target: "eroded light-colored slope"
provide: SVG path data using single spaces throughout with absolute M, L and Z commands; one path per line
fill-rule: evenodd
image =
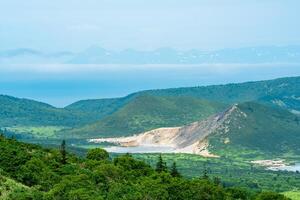
M 208 148 L 209 145 L 206 137 L 220 129 L 227 131 L 226 130 L 226 125 L 230 119 L 231 114 L 234 112 L 239 112 L 236 104 L 224 112 L 216 115 L 212 116 L 205 120 L 192 123 L 186 126 L 181 127 L 161 128 L 153 130 L 147 132 L 132 136 L 128 137 L 112 138 L 105 138 L 93 139 L 89 141 L 98 143 L 107 142 L 116 144 L 124 147 L 145 146 L 168 146 L 174 148 L 174 152 L 179 153 L 189 153 L 202 155 L 208 157 L 216 157 L 216 155 L 209 153 Z

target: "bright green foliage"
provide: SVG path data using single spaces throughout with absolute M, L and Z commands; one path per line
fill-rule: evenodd
M 150 176 L 149 175 L 153 173 L 153 169 L 148 165 L 145 162 L 134 159 L 131 155 L 127 154 L 126 155 L 115 158 L 113 162 L 114 162 L 115 165 L 120 167 L 124 169 L 125 170 L 124 172 L 127 177 Z
M 207 180 L 196 180 L 196 179 L 191 181 L 179 180 L 175 181 L 171 183 L 171 189 L 172 189 L 170 193 L 172 199 L 187 199 L 196 200 L 215 199 L 219 199 L 221 200 L 230 199 L 229 195 L 227 194 L 221 186 L 217 186 L 213 185 Z
M 88 175 L 84 174 L 80 174 L 78 175 L 70 175 L 64 176 L 60 182 L 54 185 L 54 187 L 45 195 L 47 200 L 66 199 L 66 200 L 70 199 L 70 200 L 74 199 L 85 200 L 100 200 L 104 199 L 102 197 L 101 192 L 93 181 Z
M 66 129 L 69 127 L 57 126 L 17 126 L 13 127 L 8 127 L 4 129 L 7 131 L 8 131 L 12 132 L 16 134 L 16 136 L 24 136 L 38 138 L 49 138 L 56 137 L 56 134 L 60 131 L 64 129 Z
M 9 178 L 2 175 L 3 172 L 0 172 L 0 199 L 3 200 L 23 200 L 33 198 L 34 196 L 39 197 L 38 192 L 34 191 L 34 189 L 28 187 Z
M 87 154 L 87 159 L 100 161 L 102 160 L 106 160 L 110 157 L 109 156 L 108 152 L 103 149 L 97 148 L 93 149 L 90 149 Z
M 23 143 L 18 145 L 17 146 L 18 142 L 14 140 L 7 140 L 0 136 L 0 165 L 3 170 L 9 173 L 14 174 L 15 174 L 20 170 L 21 166 L 25 164 L 28 160 L 32 158 L 32 154 L 29 152 L 37 151 L 38 147 L 30 145 L 24 144 Z
M 269 191 L 283 192 L 295 190 L 300 187 L 300 175 L 299 173 L 283 171 L 277 171 L 267 170 L 262 167 L 255 165 L 251 163 L 252 160 L 267 159 L 263 157 L 253 157 L 256 155 L 250 152 L 244 151 L 245 155 L 241 152 L 236 151 L 232 153 L 239 154 L 236 158 L 231 153 L 228 157 L 214 158 L 205 158 L 197 155 L 183 154 L 164 154 L 163 157 L 168 166 L 172 166 L 172 162 L 176 161 L 176 165 L 183 177 L 187 177 L 191 179 L 198 177 L 207 179 L 211 179 L 215 184 L 220 181 L 222 185 L 229 187 L 247 188 L 256 191 L 264 190 Z M 156 167 L 158 154 L 135 154 L 134 157 L 140 160 L 144 160 L 153 167 Z M 293 159 L 299 160 L 299 157 L 293 157 Z M 215 181 L 216 176 L 220 180 Z M 204 176 L 206 173 L 206 178 Z
M 226 191 L 230 193 L 232 198 L 234 199 L 249 200 L 253 199 L 254 195 L 255 194 L 248 192 L 250 191 L 244 190 L 246 189 L 231 187 L 233 188 L 228 188 Z
M 283 194 L 287 197 L 293 200 L 300 200 L 300 191 L 294 190 L 292 191 L 284 192 Z
M 277 193 L 271 192 L 263 192 L 257 196 L 256 199 L 257 200 L 289 200 L 288 198 L 283 195 Z
M 41 159 L 33 157 L 32 159 L 28 160 L 25 164 L 21 166 L 20 170 L 17 173 L 18 177 L 16 178 L 19 180 L 23 183 L 28 186 L 41 185 L 45 190 L 49 189 L 51 185 L 53 180 L 58 179 L 57 175 L 51 171 L 51 170 Z
M 178 177 L 172 177 L 168 171 L 158 173 L 152 168 L 142 161 L 135 159 L 129 155 L 125 155 L 117 157 L 112 161 L 100 159 L 79 159 L 67 153 L 68 163 L 64 164 L 60 164 L 60 152 L 57 150 L 51 150 L 43 149 L 37 146 L 22 143 L 1 137 L 0 144 L 1 150 L 1 158 L 0 167 L 6 175 L 6 177 L 0 176 L 0 199 L 14 200 L 19 199 L 23 200 L 27 199 L 34 200 L 102 200 L 106 199 L 113 200 L 119 199 L 138 200 L 152 199 L 163 200 L 184 200 L 188 199 L 195 200 L 234 200 L 237 196 L 242 197 L 265 198 L 266 194 L 255 193 L 251 195 L 245 191 L 241 190 L 237 191 L 226 188 L 209 180 L 198 179 L 190 180 Z M 19 161 L 14 166 L 10 165 L 4 165 L 5 162 L 10 163 L 14 161 L 8 155 L 15 150 L 14 158 Z M 272 197 L 277 197 L 275 193 L 272 193 Z M 96 155 L 100 151 L 96 150 Z M 12 179 L 18 180 L 18 183 Z M 26 159 L 23 161 L 24 155 Z

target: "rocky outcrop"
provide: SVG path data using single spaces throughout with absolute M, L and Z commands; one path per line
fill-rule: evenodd
M 161 128 L 153 130 L 136 135 L 128 137 L 112 138 L 106 138 L 92 139 L 88 141 L 98 143 L 107 142 L 116 144 L 124 147 L 143 146 L 168 146 L 174 148 L 174 153 L 185 153 L 196 154 L 201 155 L 207 157 L 219 157 L 210 153 L 208 149 L 209 145 L 207 138 L 210 134 L 214 133 L 219 130 L 222 130 L 222 132 L 227 132 L 228 128 L 227 126 L 230 121 L 230 116 L 234 113 L 238 112 L 241 114 L 243 114 L 236 105 L 234 105 L 224 112 L 220 113 L 216 115 L 212 116 L 205 120 L 192 123 L 186 126 L 181 127 Z

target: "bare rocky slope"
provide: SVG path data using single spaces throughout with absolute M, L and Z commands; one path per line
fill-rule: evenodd
M 217 155 L 214 155 L 208 151 L 208 146 L 209 144 L 207 138 L 210 134 L 214 133 L 219 130 L 224 129 L 226 132 L 226 124 L 232 115 L 232 113 L 237 113 L 241 116 L 246 116 L 243 112 L 238 109 L 237 105 L 234 105 L 224 112 L 214 115 L 204 120 L 192 123 L 186 126 L 180 127 L 160 128 L 129 137 L 109 138 L 92 139 L 90 142 L 98 142 L 96 143 L 106 142 L 113 143 L 124 147 L 143 146 L 169 146 L 174 148 L 174 152 L 181 153 L 189 153 L 202 155 L 208 157 L 217 157 Z
M 90 142 L 94 142 L 98 143 L 107 142 L 116 144 L 125 147 L 151 146 L 162 147 L 168 146 L 173 148 L 175 153 L 185 153 L 196 154 L 208 157 L 219 157 L 226 149 L 231 148 L 235 150 L 242 149 L 248 149 L 262 152 L 274 155 L 292 152 L 296 153 L 300 151 L 299 142 L 300 144 L 300 124 L 298 116 L 284 110 L 266 106 L 252 102 L 249 103 L 235 104 L 225 111 L 221 113 L 212 116 L 204 120 L 192 123 L 186 126 L 179 127 L 161 128 L 128 137 L 91 139 Z

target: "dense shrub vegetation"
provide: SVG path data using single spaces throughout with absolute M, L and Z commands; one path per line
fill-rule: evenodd
M 181 177 L 176 169 L 176 165 L 174 162 L 172 169 L 168 169 L 165 164 L 162 157 L 158 158 L 157 169 L 154 169 L 144 162 L 133 158 L 132 156 L 127 154 L 110 159 L 105 151 L 101 149 L 96 149 L 89 151 L 86 158 L 79 158 L 66 152 L 66 146 L 63 142 L 60 149 L 44 149 L 36 145 L 21 143 L 13 139 L 6 139 L 0 136 L 0 199 L 37 200 L 97 200 L 108 199 L 115 200 L 119 199 L 138 200 L 154 200 L 174 199 L 207 200 L 212 199 L 225 200 L 236 199 L 275 200 L 273 199 L 283 200 L 287 199 L 282 195 L 271 192 L 256 193 L 238 188 L 227 188 L 223 187 L 221 181 L 215 178 L 212 180 L 204 173 L 203 177 L 200 177 L 189 180 Z M 2 188 L 5 184 L 5 190 Z

